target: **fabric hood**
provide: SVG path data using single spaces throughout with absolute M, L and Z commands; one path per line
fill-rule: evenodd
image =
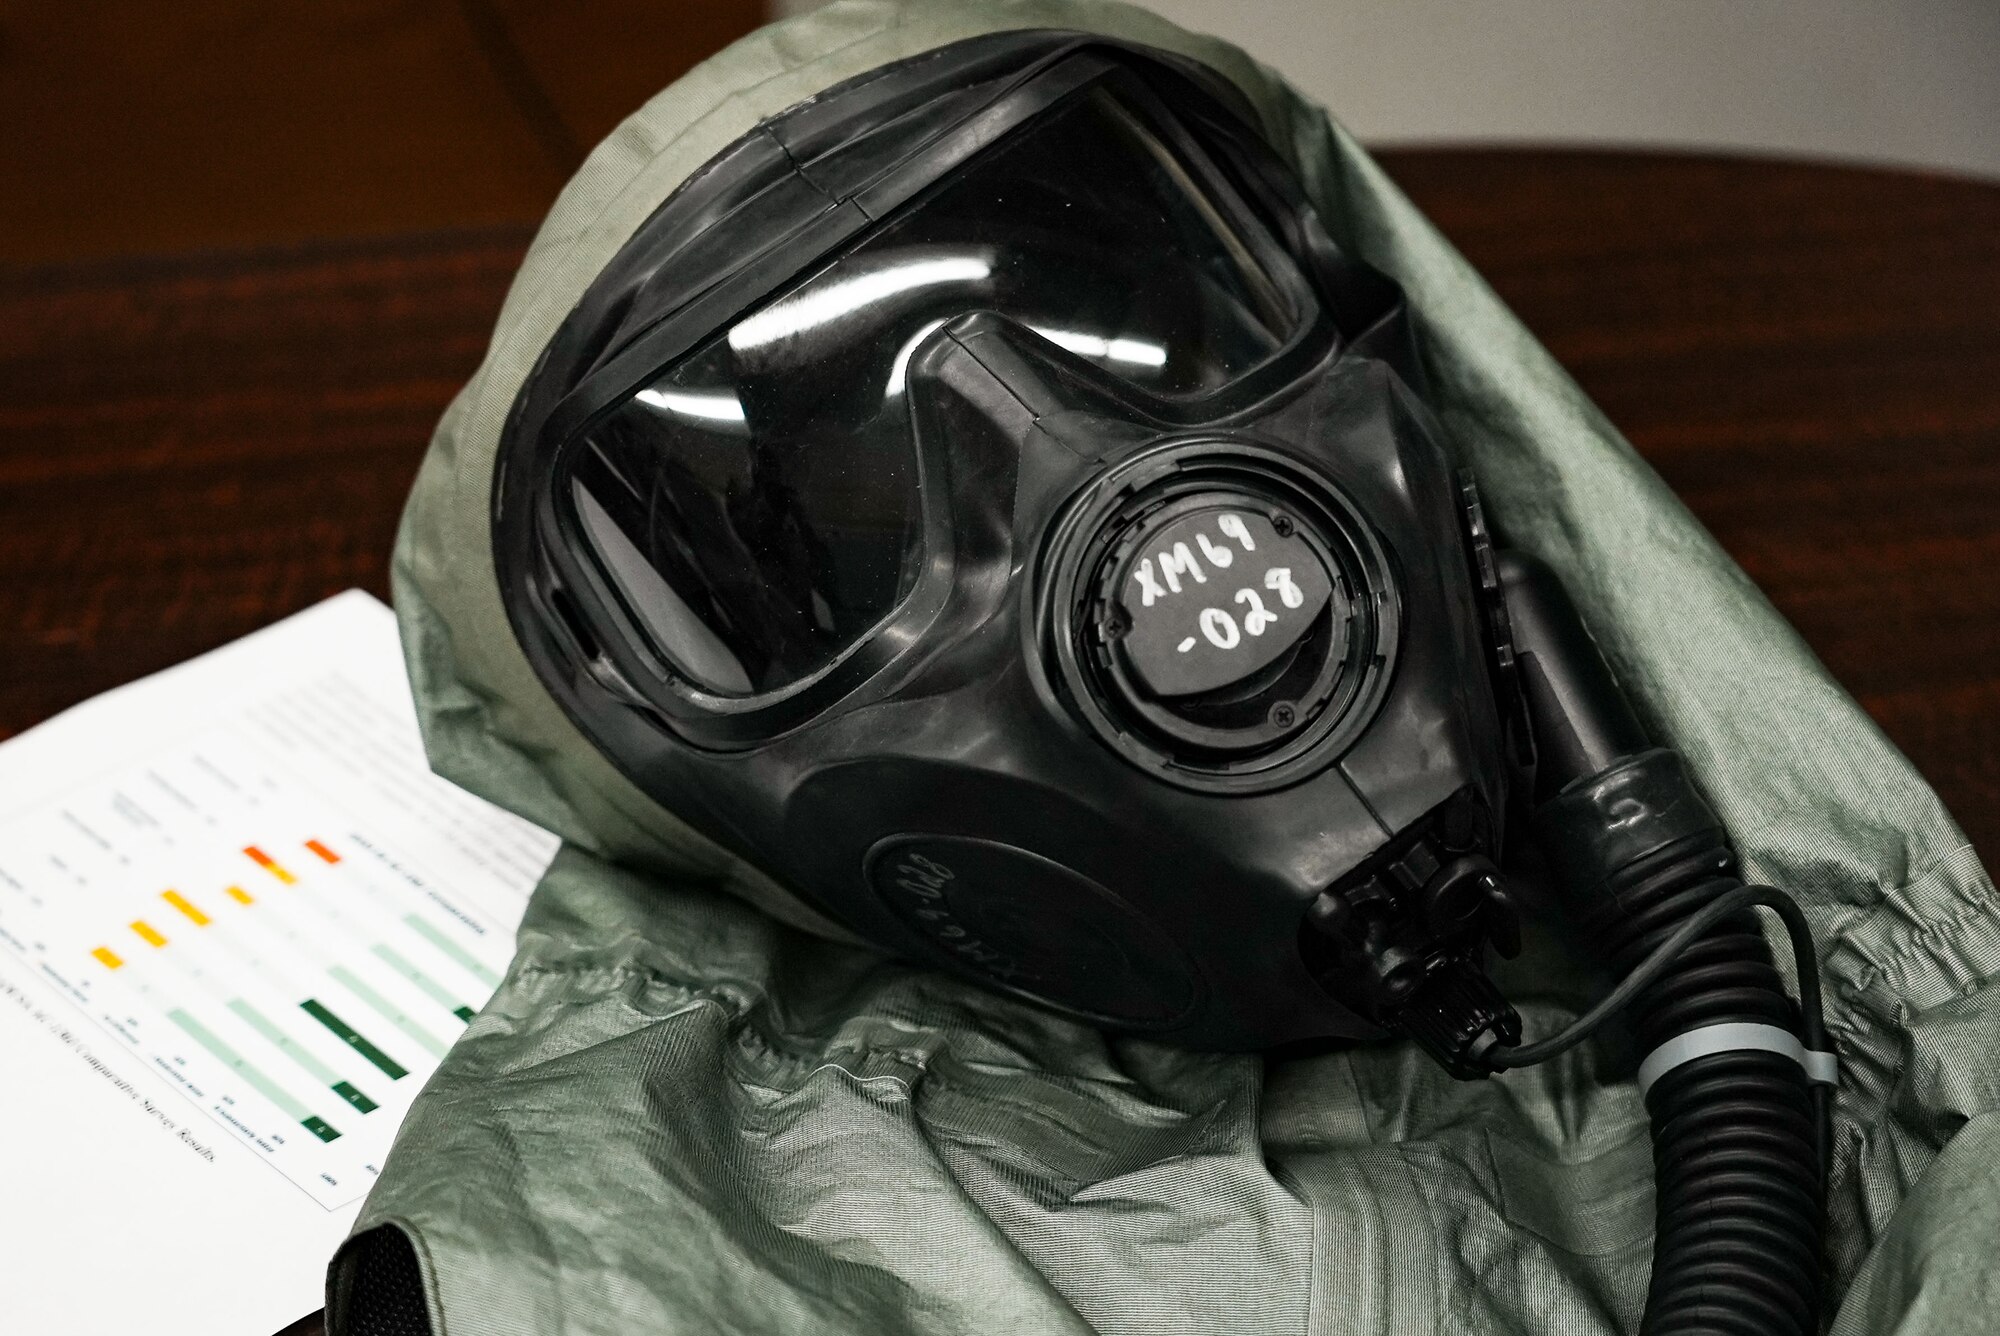
M 1094 31 L 1204 61 L 1240 87 L 1339 244 L 1403 284 L 1415 313 L 1437 416 L 1481 479 L 1496 526 L 1561 573 L 1652 729 L 1682 750 L 1736 839 L 1748 877 L 1789 889 L 1812 916 L 1843 1066 L 1830 1223 L 1836 1275 L 1853 1282 L 1836 1331 L 1970 1330 L 1991 1299 L 2000 1021 L 1987 981 L 2000 963 L 1993 885 L 1934 794 L 1694 519 L 1464 261 L 1329 116 L 1240 50 L 1106 0 L 845 0 L 745 37 L 649 101 L 592 152 L 545 220 L 510 291 L 483 363 L 440 422 L 407 507 L 393 559 L 395 600 L 430 761 L 448 779 L 561 835 L 568 845 L 530 909 L 514 971 L 412 1111 L 356 1233 L 391 1225 L 415 1245 L 434 1330 L 970 1331 L 975 1330 L 1626 1330 L 1642 1305 L 1652 1204 L 1643 1110 L 1626 1070 L 1586 1049 L 1504 1081 L 1455 1085 L 1403 1045 L 1277 1062 L 1176 1052 L 1095 1033 L 958 983 L 881 962 L 797 897 L 645 797 L 574 729 L 536 679 L 503 613 L 490 553 L 495 446 L 521 384 L 586 285 L 679 183 L 762 119 L 866 70 L 984 32 L 1038 27 Z M 1535 1026 L 1558 1025 L 1600 985 L 1540 947 L 1500 977 Z M 355 1330 L 356 1260 L 352 1246 L 334 1272 L 333 1331 Z M 888 1174 L 912 1196 L 908 1220 L 869 1219 L 868 1185 Z

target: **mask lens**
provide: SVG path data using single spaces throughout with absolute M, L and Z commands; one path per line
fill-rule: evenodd
M 720 695 L 747 696 L 777 691 L 828 664 L 896 607 L 914 582 L 921 537 L 914 462 L 907 442 L 880 432 L 855 431 L 821 440 L 752 434 L 743 420 L 709 418 L 742 401 L 715 391 L 683 391 L 664 386 L 649 391 L 590 435 L 570 482 L 579 524 L 601 567 L 656 648 L 695 684 Z
M 1203 393 L 1236 378 L 1273 355 L 1307 318 L 1287 295 L 1305 285 L 1275 281 L 1264 258 L 1281 254 L 1243 213 L 1218 200 L 1196 163 L 1112 93 L 1093 89 L 982 154 L 847 252 L 700 345 L 586 434 L 569 481 L 579 533 L 657 650 L 701 688 L 731 697 L 773 693 L 821 670 L 883 621 L 910 592 L 923 560 L 918 470 L 905 399 L 907 364 L 922 340 L 954 316 L 994 310 L 1143 391 L 1170 397 Z

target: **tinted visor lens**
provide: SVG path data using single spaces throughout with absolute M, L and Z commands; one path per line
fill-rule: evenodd
M 1275 278 L 1264 258 L 1280 254 L 1191 157 L 1110 93 L 1092 89 L 984 152 L 848 251 L 699 346 L 585 434 L 570 479 L 578 532 L 656 650 L 700 689 L 737 698 L 776 692 L 823 669 L 883 621 L 911 591 L 924 559 L 918 467 L 904 392 L 905 368 L 918 345 L 944 322 L 971 311 L 996 311 L 1152 395 L 1187 396 L 1217 388 L 1272 356 L 1309 317 L 1292 299 L 1305 285 Z

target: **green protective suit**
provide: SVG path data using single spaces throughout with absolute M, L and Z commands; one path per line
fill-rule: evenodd
M 1092 30 L 1198 57 L 1241 85 L 1339 243 L 1404 285 L 1421 331 L 1438 416 L 1481 479 L 1498 529 L 1561 571 L 1651 728 L 1685 753 L 1735 837 L 1750 875 L 1796 894 L 1814 923 L 1842 1067 L 1830 1208 L 1833 1326 L 1838 1333 L 2000 1330 L 2000 1088 L 2000 923 L 1991 882 L 1934 795 L 1715 544 L 1465 263 L 1329 117 L 1240 51 L 1124 5 L 1085 0 L 851 0 L 748 36 L 658 95 L 599 145 L 551 211 L 514 284 L 484 364 L 442 420 L 410 501 L 394 559 L 396 600 L 430 755 L 439 772 L 567 839 L 530 905 L 511 972 L 416 1103 L 329 1283 L 333 1336 L 430 1329 L 442 1336 L 500 1333 L 1052 1333 L 1613 1332 L 1636 1326 L 1649 1274 L 1653 1191 L 1648 1129 L 1627 1050 L 1600 1042 L 1533 1070 L 1462 1085 L 1398 1042 L 1282 1062 L 1119 1039 L 871 951 L 645 798 L 590 747 L 540 687 L 504 619 L 488 549 L 495 440 L 522 380 L 589 280 L 677 184 L 761 119 L 855 74 L 977 33 L 1034 26 Z M 1566 963 L 1565 937 L 1538 923 L 1527 956 L 1499 974 L 1535 1036 L 1572 1017 L 1604 981 Z

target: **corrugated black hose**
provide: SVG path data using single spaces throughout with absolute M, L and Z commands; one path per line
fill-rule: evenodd
M 1510 554 L 1502 563 L 1510 617 L 1537 750 L 1535 833 L 1567 901 L 1623 981 L 1562 1033 L 1530 1045 L 1490 1044 L 1480 1056 L 1496 1070 L 1540 1062 L 1580 1042 L 1614 1014 L 1627 1010 L 1647 1060 L 1640 1073 L 1653 1130 L 1657 1201 L 1654 1269 L 1641 1331 L 1649 1336 L 1686 1333 L 1812 1333 L 1819 1330 L 1826 1175 L 1831 1113 L 1830 1066 L 1812 940 L 1800 909 L 1779 891 L 1742 884 L 1724 831 L 1675 753 L 1650 747 L 1563 590 L 1547 569 Z M 1791 1002 L 1752 908 L 1774 910 L 1787 930 L 1800 982 L 1800 1002 Z

